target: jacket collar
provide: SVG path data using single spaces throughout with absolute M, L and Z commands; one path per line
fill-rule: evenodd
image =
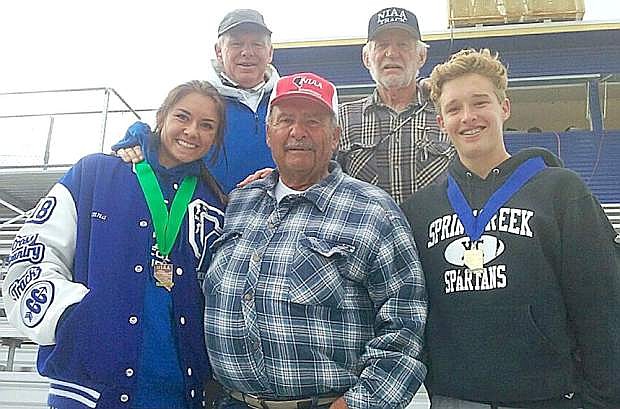
M 214 59 L 211 62 L 211 66 L 207 73 L 207 79 L 223 96 L 235 98 L 240 100 L 244 99 L 240 96 L 245 92 L 256 92 L 262 89 L 267 96 L 271 92 L 280 76 L 276 69 L 273 65 L 268 65 L 265 74 L 265 81 L 259 89 L 246 90 L 238 88 L 222 77 L 222 70 L 218 61 Z

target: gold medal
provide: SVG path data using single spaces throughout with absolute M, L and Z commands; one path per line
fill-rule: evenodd
M 482 249 L 476 248 L 476 244 L 472 244 L 472 248 L 465 250 L 463 256 L 463 260 L 465 265 L 471 270 L 482 269 L 484 261 L 484 255 Z
M 171 289 L 174 285 L 173 280 L 173 265 L 166 263 L 164 264 L 154 264 L 154 277 L 156 280 L 156 285 L 159 287 L 164 287 L 167 291 L 171 291 Z

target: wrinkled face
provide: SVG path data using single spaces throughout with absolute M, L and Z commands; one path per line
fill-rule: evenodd
M 216 105 L 212 98 L 196 93 L 190 93 L 178 101 L 168 112 L 164 120 L 160 135 L 161 141 L 159 152 L 159 161 L 162 166 L 169 168 L 200 159 L 209 151 L 215 139 L 220 124 Z
M 506 153 L 503 138 L 503 125 L 510 115 L 510 104 L 507 98 L 500 102 L 495 92 L 495 87 L 489 79 L 481 75 L 471 73 L 443 83 L 439 100 L 440 113 L 437 118 L 439 125 L 449 136 L 463 163 L 471 169 L 486 165 L 495 166 L 502 161 Z
M 400 88 L 409 86 L 414 84 L 417 73 L 425 61 L 425 53 L 419 54 L 416 48 L 416 40 L 411 34 L 404 30 L 400 29 L 388 29 L 378 33 L 368 45 L 363 54 L 364 65 L 368 68 L 371 75 L 376 84 L 388 89 Z
M 273 48 L 265 31 L 259 29 L 255 26 L 251 24 L 245 24 L 232 29 L 222 35 L 215 47 L 216 56 L 226 75 L 239 84 L 241 88 L 248 89 L 253 87 L 262 82 L 268 65 L 272 60 Z
M 273 106 L 267 129 L 267 143 L 271 150 L 273 158 L 279 170 L 281 176 L 285 181 L 293 179 L 305 181 L 303 186 L 288 186 L 301 190 L 317 183 L 327 176 L 329 163 L 337 147 L 340 134 L 340 129 L 332 123 L 333 113 L 320 104 L 302 97 L 289 97 Z

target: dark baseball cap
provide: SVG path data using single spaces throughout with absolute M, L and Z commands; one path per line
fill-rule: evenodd
M 263 16 L 258 11 L 251 9 L 237 9 L 230 12 L 223 18 L 218 27 L 218 37 L 219 37 L 226 32 L 242 24 L 252 24 L 257 26 L 265 31 L 270 35 L 272 33 L 265 24 Z
M 370 19 L 368 25 L 368 41 L 372 40 L 377 33 L 386 29 L 398 28 L 406 30 L 410 33 L 417 39 L 421 40 L 420 32 L 416 15 L 410 11 L 403 8 L 393 7 L 389 7 L 381 10 L 373 15 Z

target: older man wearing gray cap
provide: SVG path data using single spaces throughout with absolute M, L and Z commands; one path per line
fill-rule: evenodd
M 363 61 L 377 86 L 373 94 L 364 99 L 341 105 L 339 112 L 339 121 L 342 127 L 342 135 L 338 157 L 344 171 L 352 176 L 379 186 L 386 191 L 400 204 L 414 192 L 423 187 L 445 177 L 447 168 L 455 154 L 446 135 L 440 131 L 436 122 L 436 111 L 428 96 L 416 83 L 416 75 L 427 59 L 427 45 L 422 42 L 416 15 L 407 9 L 390 7 L 381 10 L 372 16 L 368 24 L 368 41 L 362 51 Z
M 256 170 L 274 166 L 271 154 L 265 142 L 265 119 L 270 92 L 279 76 L 276 70 L 271 64 L 273 53 L 271 41 L 271 33 L 259 11 L 248 9 L 237 9 L 230 12 L 223 18 L 218 27 L 218 37 L 215 47 L 216 57 L 207 75 L 207 80 L 213 84 L 224 97 L 226 102 L 226 129 L 223 141 L 224 154 L 214 159 L 209 153 L 205 158 L 206 164 L 225 192 L 232 190 L 237 183 Z M 112 147 L 125 159 L 136 162 L 142 159 L 141 150 L 136 145 L 142 145 L 150 131 L 147 124 L 139 122 L 130 127 L 124 139 Z M 135 149 L 122 149 L 132 147 Z

